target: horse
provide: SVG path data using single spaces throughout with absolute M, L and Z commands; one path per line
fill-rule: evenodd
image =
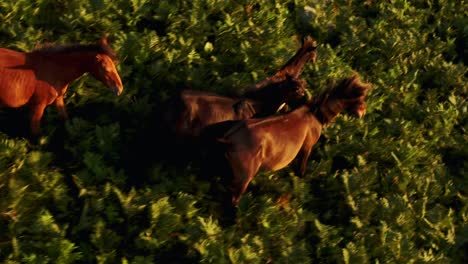
M 21 52 L 0 47 L 0 107 L 18 108 L 28 104 L 31 113 L 30 130 L 33 137 L 40 135 L 40 122 L 46 107 L 54 102 L 60 117 L 63 121 L 68 118 L 64 102 L 64 96 L 69 84 L 87 72 L 113 91 L 118 96 L 123 92 L 123 85 L 115 66 L 116 54 L 107 43 L 107 37 L 101 37 L 97 44 L 85 45 L 78 44 L 58 45 L 46 45 L 29 52 Z
M 228 120 L 238 120 L 250 118 L 255 116 L 258 117 L 270 115 L 280 110 L 285 104 L 296 105 L 305 98 L 305 82 L 288 76 L 285 80 L 271 84 L 255 92 L 247 93 L 242 97 L 228 97 L 202 91 L 186 90 L 181 91 L 177 101 L 173 101 L 171 109 L 176 112 L 175 116 L 166 116 L 166 123 L 172 123 L 173 131 L 170 131 L 179 139 L 186 139 L 190 140 L 199 136 L 201 130 L 209 125 Z
M 330 85 L 323 93 L 301 106 L 287 113 L 263 118 L 256 118 L 227 122 L 221 127 L 225 130 L 223 136 L 213 137 L 208 142 L 205 136 L 205 146 L 208 146 L 209 155 L 214 159 L 204 159 L 210 161 L 211 166 L 225 166 L 219 168 L 226 177 L 223 182 L 227 182 L 232 206 L 237 206 L 241 196 L 246 190 L 248 185 L 259 170 L 270 171 L 275 171 L 285 168 L 292 162 L 296 162 L 294 172 L 300 176 L 304 176 L 307 161 L 313 147 L 320 137 L 322 128 L 329 125 L 339 113 L 344 112 L 359 118 L 363 117 L 366 111 L 366 105 L 365 100 L 370 84 L 362 82 L 356 73 L 350 77 L 342 79 L 335 85 Z M 215 159 L 223 156 L 221 162 Z
M 263 116 L 274 113 L 278 109 L 281 104 L 286 102 L 293 103 L 305 96 L 304 87 L 304 82 L 297 79 L 306 63 L 310 61 L 315 62 L 317 56 L 316 51 L 316 42 L 310 38 L 304 38 L 300 49 L 296 53 L 282 68 L 273 75 L 263 80 L 251 87 L 243 94 L 237 97 L 231 97 L 223 96 L 208 92 L 187 89 L 181 91 L 166 104 L 161 111 L 163 112 L 163 126 L 172 128 L 171 133 L 175 135 L 180 140 L 197 137 L 202 129 L 211 124 L 228 120 L 236 120 L 250 118 L 254 116 Z M 282 91 L 276 91 L 276 89 L 285 89 Z
M 301 47 L 292 58 L 274 74 L 256 84 L 246 88 L 245 96 L 239 95 L 230 97 L 204 91 L 187 89 L 178 91 L 166 101 L 156 107 L 154 122 L 148 123 L 147 129 L 141 130 L 132 145 L 138 153 L 142 148 L 151 151 L 152 155 L 132 155 L 133 151 L 127 151 L 122 155 L 128 155 L 127 159 L 132 160 L 132 166 L 126 168 L 136 175 L 143 175 L 147 172 L 148 164 L 152 164 L 156 160 L 163 160 L 167 163 L 185 166 L 189 162 L 198 162 L 201 141 L 199 133 L 204 127 L 215 123 L 233 119 L 238 120 L 258 116 L 263 116 L 274 113 L 280 109 L 283 101 L 291 105 L 300 104 L 303 99 L 295 100 L 297 98 L 305 98 L 303 90 L 305 83 L 298 78 L 307 62 L 316 60 L 316 43 L 312 38 L 303 39 Z

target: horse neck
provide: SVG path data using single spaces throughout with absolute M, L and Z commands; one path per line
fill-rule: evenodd
M 340 112 L 344 110 L 344 105 L 342 101 L 338 99 L 330 99 L 327 95 L 318 97 L 311 107 L 311 110 L 322 125 L 327 125 L 331 123 L 336 117 Z
M 309 49 L 309 47 L 302 47 L 295 55 L 294 57 L 289 60 L 286 64 L 278 73 L 278 75 L 284 76 L 288 75 L 294 78 L 298 78 L 302 71 L 306 63 L 314 56 L 314 52 L 316 52 L 312 49 Z
M 33 62 L 36 66 L 36 68 L 41 69 L 47 68 L 47 71 L 53 72 L 54 78 L 59 80 L 57 81 L 62 85 L 67 85 L 74 80 L 78 78 L 84 74 L 90 71 L 95 59 L 96 53 L 90 52 L 74 52 L 70 53 L 49 53 L 47 54 L 33 53 Z M 48 67 L 44 67 L 45 64 Z
M 315 60 L 316 55 L 315 53 L 315 49 L 312 42 L 307 42 L 305 46 L 301 47 L 293 57 L 277 72 L 274 75 L 267 78 L 258 83 L 253 87 L 256 89 L 260 89 L 272 84 L 280 82 L 286 80 L 287 76 L 288 75 L 294 78 L 298 78 L 302 71 L 306 63 L 311 60 Z

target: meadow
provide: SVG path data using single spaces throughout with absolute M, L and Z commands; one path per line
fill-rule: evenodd
M 0 47 L 29 52 L 40 43 L 93 43 L 106 34 L 119 59 L 118 70 L 124 86 L 124 92 L 117 97 L 102 84 L 87 75 L 72 83 L 64 98 L 70 119 L 63 125 L 54 107 L 47 108 L 42 121 L 42 137 L 37 145 L 27 141 L 28 125 L 28 108 L 0 109 L 0 263 L 374 263 L 468 263 L 468 177 L 467 116 L 468 4 L 463 0 L 316 1 L 294 0 L 289 1 L 151 0 L 66 0 L 0 1 Z M 198 168 L 194 165 L 178 166 L 155 157 L 156 118 L 161 105 L 179 89 L 186 88 L 229 94 L 241 93 L 251 85 L 276 72 L 300 47 L 301 39 L 307 35 L 317 40 L 317 61 L 306 65 L 301 76 L 307 83 L 310 96 L 320 94 L 329 82 L 356 72 L 373 86 L 367 98 L 367 113 L 362 120 L 341 115 L 326 129 L 312 151 L 305 177 L 297 177 L 289 167 L 274 173 L 261 173 L 255 177 L 239 204 L 235 224 L 223 225 L 216 200 L 208 191 L 215 182 L 197 177 Z

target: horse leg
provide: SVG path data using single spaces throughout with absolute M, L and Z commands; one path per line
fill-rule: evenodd
M 307 136 L 299 152 L 296 157 L 296 163 L 294 167 L 293 166 L 294 173 L 298 176 L 304 176 L 306 169 L 307 162 L 311 152 L 312 147 L 316 143 L 318 138 L 314 140 L 314 138 L 310 136 Z
M 237 163 L 231 164 L 233 174 L 233 178 L 229 188 L 231 190 L 232 196 L 231 202 L 233 206 L 237 206 L 240 200 L 241 196 L 246 190 L 250 182 L 259 170 L 261 163 L 254 157 L 249 157 L 245 159 L 236 159 Z
M 56 106 L 60 117 L 62 121 L 66 121 L 68 119 L 68 115 L 65 108 L 64 100 L 63 95 L 56 97 L 55 104 Z
M 58 95 L 57 91 L 53 88 L 46 85 L 42 83 L 38 83 L 35 93 L 32 98 L 30 102 L 31 110 L 31 132 L 34 139 L 37 139 L 40 134 L 40 122 L 46 107 L 53 102 L 54 102 Z
M 40 134 L 40 122 L 47 104 L 43 103 L 38 103 L 31 106 L 31 124 L 30 122 L 31 133 L 33 138 L 37 138 Z

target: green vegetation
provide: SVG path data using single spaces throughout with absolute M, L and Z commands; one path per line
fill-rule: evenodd
M 0 108 L 0 262 L 8 263 L 467 263 L 468 223 L 467 73 L 468 13 L 465 0 L 314 1 L 296 0 L 292 1 L 146 0 L 91 0 L 0 1 L 0 46 L 26 51 L 43 42 L 70 43 L 90 43 L 109 32 L 109 41 L 120 57 L 119 70 L 126 90 L 117 98 L 100 83 L 90 77 L 84 77 L 72 84 L 65 99 L 71 120 L 62 126 L 54 107 L 48 108 L 42 121 L 44 136 L 40 145 L 31 145 L 23 137 L 28 124 L 27 111 Z M 240 92 L 249 85 L 272 74 L 297 51 L 302 36 L 313 36 L 319 42 L 317 63 L 307 65 L 301 77 L 307 80 L 311 94 L 318 94 L 329 80 L 342 78 L 354 70 L 374 86 L 368 97 L 368 114 L 361 120 L 341 116 L 325 130 L 311 157 L 306 176 L 300 179 L 288 168 L 276 173 L 261 173 L 254 179 L 239 206 L 237 224 L 222 226 L 213 198 L 208 195 L 210 182 L 196 179 L 196 168 L 171 167 L 143 153 L 146 139 L 151 143 L 151 130 L 158 107 L 176 88 L 187 87 L 225 94 Z

